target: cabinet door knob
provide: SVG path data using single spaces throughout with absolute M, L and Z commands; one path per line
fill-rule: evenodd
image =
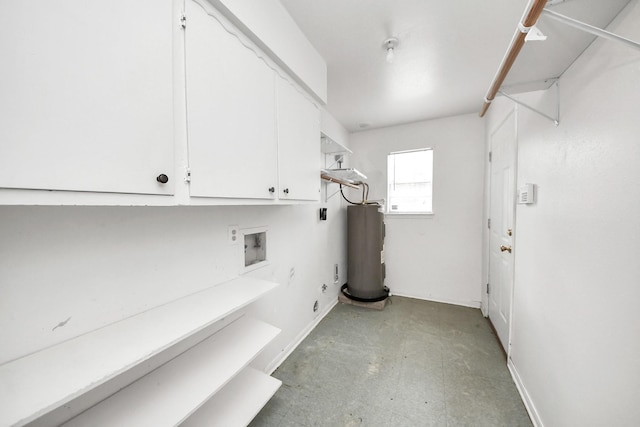
M 271 187 L 267 190 L 271 193 L 274 193 L 275 192 L 275 188 L 274 187 Z
M 157 176 L 156 180 L 160 183 L 165 184 L 167 183 L 169 179 L 167 175 L 163 174 L 161 174 Z
M 286 188 L 282 191 L 286 194 L 289 194 L 289 190 L 290 189 Z

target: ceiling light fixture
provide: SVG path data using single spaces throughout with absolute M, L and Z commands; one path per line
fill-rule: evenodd
M 383 46 L 386 50 L 386 60 L 388 63 L 392 63 L 395 57 L 395 49 L 397 46 L 399 42 L 397 38 L 393 37 L 387 39 L 383 42 Z

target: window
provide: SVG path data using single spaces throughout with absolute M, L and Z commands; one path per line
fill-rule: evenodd
M 433 166 L 433 151 L 430 147 L 423 149 L 389 153 L 388 158 L 387 183 L 387 213 L 432 213 L 432 188 Z

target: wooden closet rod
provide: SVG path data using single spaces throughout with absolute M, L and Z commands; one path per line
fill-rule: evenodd
M 479 113 L 480 117 L 484 116 L 496 94 L 500 88 L 503 82 L 510 70 L 525 42 L 525 38 L 530 28 L 534 26 L 545 7 L 547 0 L 530 0 L 529 5 L 531 5 L 528 13 L 522 22 L 518 25 L 509 48 L 503 59 L 499 69 L 485 97 L 485 101 Z

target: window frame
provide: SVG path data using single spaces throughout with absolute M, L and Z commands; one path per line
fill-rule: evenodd
M 389 152 L 386 157 L 387 158 L 385 175 L 386 179 L 386 190 L 387 201 L 385 209 L 385 215 L 403 217 L 407 218 L 414 217 L 422 217 L 434 215 L 433 190 L 434 163 L 434 157 L 435 155 L 433 147 L 425 147 L 421 148 Z M 392 155 L 404 154 L 406 153 L 421 152 L 424 151 L 431 151 L 431 191 L 432 195 L 431 200 L 431 211 L 392 211 L 391 208 L 390 192 L 389 161 Z

